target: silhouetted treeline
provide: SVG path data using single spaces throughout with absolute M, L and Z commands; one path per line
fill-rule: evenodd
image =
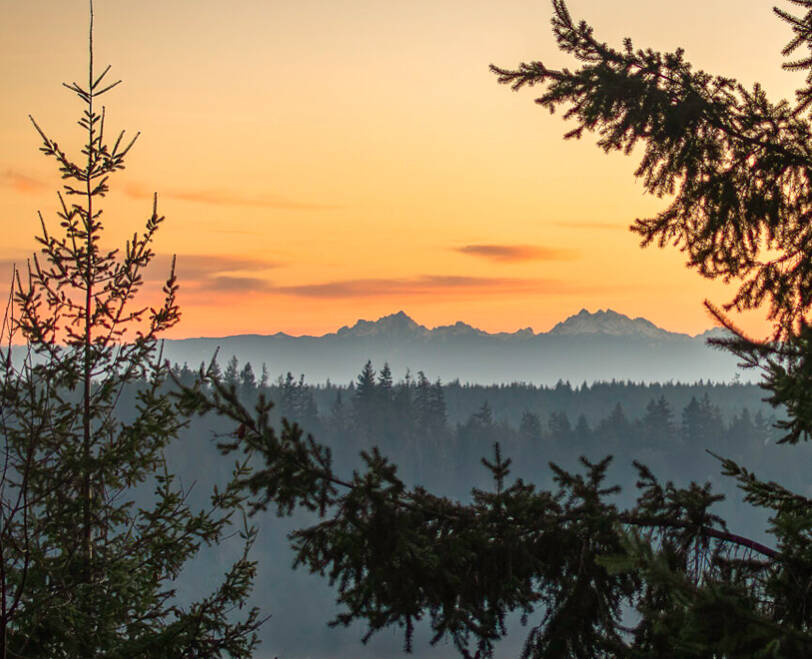
M 749 464 L 769 465 L 774 460 L 763 452 L 781 436 L 775 428 L 774 410 L 762 400 L 764 392 L 755 384 L 676 383 L 642 384 L 615 381 L 574 386 L 562 381 L 552 388 L 527 384 L 489 385 L 433 382 L 423 371 L 396 379 L 386 363 L 379 368 L 367 361 L 353 382 L 343 385 L 309 385 L 304 375 L 288 374 L 271 379 L 264 365 L 258 374 L 251 364 L 241 365 L 233 358 L 220 373 L 225 382 L 234 386 L 245 401 L 254 401 L 261 392 L 275 403 L 274 416 L 294 421 L 333 449 L 337 463 L 354 466 L 360 451 L 376 446 L 399 465 L 408 481 L 448 487 L 448 494 L 465 495 L 479 470 L 479 458 L 490 453 L 495 442 L 501 443 L 507 455 L 513 457 L 516 474 L 537 480 L 549 461 L 570 463 L 581 455 L 635 459 L 668 469 L 670 478 L 706 478 L 707 450 L 722 455 L 747 459 Z M 177 378 L 192 383 L 195 373 L 185 366 L 174 368 Z

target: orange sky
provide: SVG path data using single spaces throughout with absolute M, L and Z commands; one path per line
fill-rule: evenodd
M 97 62 L 113 64 L 112 75 L 125 83 L 106 98 L 109 126 L 143 133 L 123 172 L 114 179 L 105 214 L 110 240 L 125 240 L 147 217 L 153 190 L 167 219 L 156 244 L 160 265 L 177 252 L 183 321 L 171 334 L 176 337 L 244 333 L 324 333 L 361 317 L 370 319 L 402 309 L 428 327 L 462 320 L 491 331 L 544 330 L 581 308 L 611 308 L 676 331 L 698 333 L 711 325 L 701 300 L 726 301 L 730 291 L 687 270 L 676 250 L 641 249 L 627 225 L 662 208 L 665 201 L 646 197 L 632 175 L 636 160 L 602 153 L 589 136 L 577 143 L 561 140 L 567 126 L 533 104 L 533 90 L 516 94 L 497 84 L 487 64 L 511 65 L 537 58 L 552 66 L 574 66 L 554 46 L 549 27 L 550 6 L 546 0 L 296 0 L 193 0 L 96 0 Z M 62 145 L 77 145 L 81 137 L 75 122 L 81 107 L 58 83 L 85 78 L 86 1 L 29 0 L 4 4 L 0 26 L 0 211 L 5 223 L 0 262 L 21 262 L 34 248 L 38 209 L 53 223 L 59 179 L 53 164 L 37 152 L 38 140 L 26 117 L 30 113 Z M 710 72 L 764 83 L 772 98 L 790 97 L 799 76 L 779 70 L 786 29 L 770 14 L 770 3 L 747 0 L 684 0 L 678 4 L 636 0 L 570 0 L 571 12 L 592 22 L 600 39 L 615 43 L 628 34 L 638 46 L 670 50 L 682 45 L 693 64 Z M 745 327 L 765 327 L 753 319 Z

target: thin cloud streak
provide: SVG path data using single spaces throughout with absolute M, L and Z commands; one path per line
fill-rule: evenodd
M 184 295 L 190 295 L 196 299 L 218 299 L 218 294 L 240 295 L 266 293 L 272 289 L 271 283 L 261 274 L 283 264 L 270 260 L 222 255 L 193 255 L 179 254 L 176 259 L 175 273 Z M 169 274 L 172 255 L 158 254 L 144 275 L 144 280 L 153 284 L 165 281 Z
M 540 246 L 525 245 L 472 244 L 454 248 L 457 252 L 498 262 L 547 261 L 558 261 L 573 260 L 578 258 L 578 250 L 552 248 Z
M 249 196 L 224 190 L 199 190 L 183 189 L 151 190 L 136 184 L 130 184 L 125 187 L 126 195 L 134 199 L 151 199 L 156 191 L 159 197 L 210 205 L 229 206 L 258 207 L 285 210 L 326 210 L 339 209 L 340 205 L 300 201 L 274 195 Z M 11 188 L 18 192 L 29 193 L 40 192 L 50 186 L 46 182 L 10 168 L 0 173 L 0 185 Z
M 10 168 L 0 174 L 0 182 L 3 186 L 10 187 L 18 192 L 27 193 L 31 193 L 38 192 L 48 187 L 45 182 L 17 171 Z
M 175 273 L 183 295 L 188 295 L 197 300 L 208 298 L 219 300 L 218 294 L 245 295 L 275 292 L 271 282 L 262 276 L 263 272 L 283 266 L 279 262 L 263 259 L 221 255 L 193 255 L 179 254 L 176 259 Z M 141 272 L 145 291 L 157 292 L 169 276 L 173 255 L 163 254 L 156 254 L 148 267 Z M 12 284 L 11 278 L 14 266 L 19 271 L 25 283 L 28 264 L 33 265 L 30 254 L 21 254 L 19 258 L 0 257 L 0 286 Z M 47 262 L 41 258 L 41 266 L 48 268 Z
M 237 272 L 254 272 L 265 271 L 280 267 L 282 263 L 271 260 L 223 255 L 201 255 L 179 254 L 176 258 L 176 266 L 175 273 L 182 282 L 208 281 L 215 277 Z M 172 255 L 158 254 L 149 268 L 153 279 L 163 279 L 171 266 Z
M 223 206 L 244 206 L 270 208 L 284 210 L 327 210 L 340 208 L 336 205 L 297 201 L 274 195 L 250 196 L 222 190 L 203 190 L 165 189 L 158 191 L 158 197 L 205 204 Z M 137 199 L 152 199 L 154 192 L 142 186 L 136 185 L 130 185 L 125 188 L 127 196 Z
M 334 299 L 409 296 L 432 296 L 446 294 L 492 294 L 523 293 L 531 295 L 568 295 L 592 292 L 592 288 L 579 286 L 557 280 L 430 275 L 423 275 L 412 278 L 375 278 L 343 280 L 306 285 L 273 287 L 270 292 L 289 296 L 304 298 Z
M 224 292 L 231 293 L 253 293 L 266 292 L 272 289 L 268 281 L 260 278 L 252 277 L 224 276 L 218 276 L 208 279 L 205 283 L 205 292 L 209 292 L 220 293 Z
M 248 272 L 257 273 L 281 267 L 283 263 L 265 259 L 220 255 L 196 255 L 178 254 L 176 258 L 175 272 L 181 284 L 204 285 L 217 277 L 238 278 L 228 273 Z M 142 273 L 145 282 L 164 282 L 169 274 L 173 256 L 169 254 L 156 254 L 150 264 Z M 21 253 L 18 258 L 5 257 L 0 259 L 0 272 L 9 271 L 15 265 L 21 272 L 25 271 L 28 262 L 32 259 L 33 253 Z M 42 255 L 37 252 L 41 264 L 45 266 L 46 262 Z

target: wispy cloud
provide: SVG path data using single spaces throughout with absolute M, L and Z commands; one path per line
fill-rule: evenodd
M 279 267 L 281 263 L 272 260 L 222 255 L 197 255 L 179 254 L 176 258 L 175 273 L 183 291 L 196 297 L 205 296 L 215 296 L 219 293 L 244 294 L 266 293 L 272 290 L 271 282 L 262 275 L 272 269 Z M 146 274 L 145 279 L 152 282 L 164 281 L 168 275 L 172 256 L 164 254 L 156 255 Z
M 554 279 L 464 276 L 458 275 L 425 274 L 405 277 L 338 279 L 298 285 L 276 285 L 267 273 L 285 264 L 271 260 L 217 255 L 191 255 L 181 254 L 177 256 L 176 271 L 181 288 L 182 302 L 205 306 L 216 305 L 223 309 L 224 300 L 243 305 L 247 299 L 281 297 L 315 301 L 322 300 L 382 299 L 427 298 L 455 300 L 491 296 L 520 295 L 529 299 L 546 296 L 579 296 L 598 295 L 624 290 L 624 286 L 585 283 Z M 144 274 L 146 295 L 155 295 L 169 274 L 171 255 L 158 254 Z M 12 263 L 24 272 L 26 267 L 25 256 L 19 259 L 0 258 L 0 290 L 4 290 L 4 279 L 10 281 Z
M 29 193 L 38 192 L 46 188 L 47 184 L 43 181 L 9 168 L 0 173 L 0 183 L 5 187 L 10 187 L 19 192 Z
M 570 249 L 562 249 L 531 245 L 472 244 L 453 248 L 456 252 L 479 257 L 498 262 L 545 261 L 553 261 L 572 260 L 578 258 L 578 251 Z
M 272 290 L 271 282 L 262 275 L 268 271 L 281 266 L 281 263 L 273 260 L 221 255 L 197 255 L 179 254 L 176 258 L 175 273 L 184 291 L 198 291 L 202 293 L 231 292 L 266 292 Z M 151 289 L 166 281 L 170 271 L 172 256 L 165 254 L 157 254 L 142 274 L 145 282 Z M 27 270 L 27 264 L 32 254 L 21 254 L 18 258 L 0 257 L 0 291 L 4 290 L 4 278 L 10 278 L 14 265 L 23 275 Z M 40 264 L 46 265 L 40 254 Z
M 232 273 L 257 272 L 270 270 L 282 266 L 281 262 L 265 259 L 223 255 L 177 254 L 176 259 L 176 274 L 180 277 L 191 280 L 211 279 L 217 276 L 228 276 Z M 171 266 L 173 255 L 160 253 L 155 255 L 146 272 L 145 280 L 165 280 Z M 33 252 L 20 253 L 17 257 L 0 257 L 0 269 L 9 268 L 14 264 L 19 268 L 26 268 L 26 263 L 32 256 Z M 42 255 L 37 252 L 38 256 L 42 259 Z
M 270 280 L 264 276 L 269 271 L 284 264 L 273 260 L 222 255 L 197 255 L 179 254 L 176 258 L 175 272 L 184 295 L 190 295 L 198 301 L 210 296 L 214 301 L 219 293 L 244 294 L 268 293 L 275 291 Z M 173 256 L 165 254 L 157 254 L 147 268 L 142 273 L 146 291 L 157 291 L 169 276 Z M 6 291 L 15 265 L 25 281 L 27 265 L 32 254 L 21 254 L 18 258 L 0 257 L 0 292 Z M 40 263 L 46 267 L 45 260 L 41 258 Z M 0 294 L 0 303 L 4 300 Z
M 173 189 L 162 189 L 157 191 L 160 198 L 166 198 L 211 205 L 234 206 L 245 206 L 269 208 L 284 210 L 325 210 L 339 208 L 335 205 L 296 200 L 277 195 L 247 195 L 225 190 Z M 138 199 L 153 198 L 154 191 L 139 185 L 130 184 L 125 189 L 128 196 Z
M 554 280 L 434 275 L 423 275 L 411 278 L 376 278 L 341 280 L 314 284 L 273 287 L 269 292 L 304 298 L 354 298 L 443 295 L 523 293 L 533 295 L 579 294 L 585 292 L 583 288 L 568 282 Z
M 338 209 L 340 205 L 292 199 L 279 195 L 268 194 L 248 195 L 226 190 L 208 190 L 171 188 L 157 190 L 159 197 L 210 205 L 271 208 L 282 210 L 325 210 Z M 50 187 L 46 182 L 13 169 L 9 168 L 0 172 L 0 186 L 11 188 L 18 192 L 29 193 L 39 192 Z M 138 184 L 129 184 L 124 187 L 126 195 L 135 199 L 151 199 L 156 191 Z
M 207 282 L 219 277 L 235 277 L 234 273 L 255 272 L 266 271 L 278 267 L 282 264 L 273 260 L 223 255 L 203 255 L 177 254 L 176 259 L 176 275 L 186 282 Z M 151 278 L 158 279 L 164 279 L 170 267 L 172 256 L 165 254 L 158 254 L 150 267 Z
M 206 291 L 217 292 L 251 293 L 266 292 L 271 289 L 271 284 L 266 280 L 254 277 L 222 276 L 212 278 L 207 281 L 205 287 Z

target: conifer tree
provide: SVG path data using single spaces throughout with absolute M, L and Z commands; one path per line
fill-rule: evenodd
M 393 381 L 391 370 L 387 362 L 384 365 L 378 375 L 378 386 L 381 392 L 382 397 L 386 400 L 390 400 L 392 395 Z
M 346 415 L 347 415 L 342 399 L 340 388 L 336 393 L 335 399 L 331 406 L 329 416 L 329 425 L 338 436 L 342 436 L 346 429 L 347 423 Z
M 548 420 L 548 426 L 551 436 L 557 441 L 561 441 L 565 442 L 571 440 L 572 431 L 569 419 L 565 412 L 552 412 Z
M 242 391 L 249 395 L 252 394 L 257 387 L 257 381 L 252 367 L 250 363 L 246 363 L 240 372 L 240 386 Z
M 371 361 L 369 359 L 364 366 L 361 373 L 357 377 L 355 398 L 361 405 L 372 406 L 377 396 L 378 387 L 375 380 L 376 374 Z
M 706 393 L 698 402 L 694 396 L 682 412 L 682 431 L 684 441 L 709 448 L 714 448 L 721 438 L 723 430 L 723 422 L 718 408 L 710 400 Z
M 215 409 L 247 427 L 247 433 L 230 447 L 261 455 L 266 466 L 244 482 L 259 508 L 273 506 L 282 514 L 300 506 L 321 512 L 323 521 L 292 534 L 299 564 L 331 579 L 342 607 L 335 624 L 366 621 L 369 635 L 395 625 L 403 627 L 408 650 L 418 621 L 428 621 L 435 642 L 449 638 L 463 657 L 492 657 L 509 613 L 518 613 L 530 627 L 522 657 L 812 657 L 812 550 L 812 500 L 775 482 L 764 482 L 747 468 L 720 456 L 723 473 L 737 480 L 747 503 L 769 510 L 772 546 L 735 534 L 712 509 L 720 498 L 708 485 L 660 483 L 650 469 L 637 462 L 639 496 L 633 509 L 618 511 L 611 497 L 618 489 L 605 482 L 610 458 L 596 463 L 585 460 L 574 474 L 552 465 L 556 487 L 549 492 L 508 478 L 510 463 L 495 446 L 493 459 L 482 461 L 494 478 L 493 491 L 473 490 L 470 503 L 455 502 L 403 484 L 395 467 L 376 450 L 363 454 L 367 467 L 346 478 L 333 472 L 329 451 L 298 432 L 279 437 L 269 425 L 262 408 L 252 413 L 213 377 L 210 390 L 186 391 L 184 402 L 192 409 Z M 646 244 L 677 245 L 701 275 L 739 283 L 738 291 L 726 306 L 706 305 L 734 337 L 713 341 L 763 373 L 763 386 L 785 418 L 777 423 L 787 445 L 808 440 L 812 429 L 812 210 L 812 0 L 790 0 L 803 14 L 774 10 L 793 32 L 784 54 L 802 53 L 785 66 L 808 74 L 794 101 L 771 102 L 759 84 L 748 90 L 734 80 L 693 69 L 681 50 L 671 53 L 635 49 L 628 38 L 618 49 L 597 40 L 589 23 L 574 21 L 564 0 L 553 0 L 553 32 L 561 50 L 577 60 L 577 69 L 553 69 L 541 62 L 521 63 L 517 69 L 491 67 L 503 84 L 543 87 L 537 103 L 551 111 L 561 108 L 574 125 L 567 138 L 596 131 L 601 149 L 642 154 L 637 173 L 649 194 L 674 196 L 665 210 L 632 226 Z M 765 308 L 775 328 L 769 341 L 754 340 L 736 328 L 727 311 Z
M 530 441 L 538 441 L 541 437 L 541 423 L 538 415 L 529 411 L 524 411 L 522 415 L 519 430 L 519 432 L 523 439 Z
M 392 374 L 388 363 L 384 363 L 383 367 L 378 374 L 375 397 L 376 402 L 374 411 L 375 417 L 374 433 L 378 435 L 389 430 L 392 426 L 395 419 L 395 389 Z
M 477 412 L 473 414 L 471 418 L 474 424 L 479 427 L 489 427 L 493 425 L 493 414 L 492 409 L 487 400 L 485 400 Z
M 591 436 L 592 432 L 584 414 L 580 414 L 576 422 L 576 426 L 573 432 L 575 441 L 584 446 Z
M 642 438 L 644 442 L 655 444 L 668 445 L 673 441 L 675 434 L 675 429 L 673 421 L 673 413 L 664 395 L 661 395 L 659 398 L 650 400 L 646 407 L 646 412 L 642 420 Z
M 352 400 L 353 416 L 356 431 L 365 446 L 373 442 L 379 416 L 380 387 L 376 382 L 376 373 L 371 361 L 368 360 L 356 380 L 355 392 Z
M 431 384 L 424 372 L 420 370 L 417 375 L 413 405 L 416 422 L 416 426 L 423 432 L 428 432 L 430 425 L 431 393 Z
M 288 371 L 284 379 L 280 375 L 277 380 L 277 386 L 279 390 L 279 405 L 281 413 L 288 418 L 296 419 L 298 404 L 298 392 L 296 386 L 296 381 L 292 373 Z M 227 379 L 224 383 L 228 384 Z
M 444 392 L 441 380 L 438 378 L 431 386 L 429 402 L 430 416 L 429 414 L 431 432 L 438 434 L 445 430 L 447 419 L 447 411 Z
M 168 469 L 163 451 L 187 422 L 166 392 L 169 370 L 161 361 L 159 336 L 179 320 L 174 264 L 156 307 L 139 306 L 136 299 L 143 283 L 143 271 L 153 259 L 152 242 L 163 220 L 154 203 L 143 233 L 136 232 L 121 250 L 106 247 L 102 205 L 111 177 L 120 170 L 137 136 L 128 139 L 123 132 L 108 143 L 107 114 L 99 99 L 119 84 L 107 82 L 109 67 L 98 73 L 93 60 L 93 5 L 90 1 L 89 60 L 86 82 L 65 85 L 85 106 L 78 122 L 85 137 L 80 157 L 74 159 L 31 118 L 42 144 L 41 151 L 56 162 L 63 180 L 56 226 L 40 215 L 39 251 L 15 277 L 0 395 L 3 470 L 0 491 L 3 526 L 0 533 L 0 657 L 110 657 L 251 656 L 260 622 L 257 609 L 244 609 L 256 569 L 248 554 L 256 533 L 241 514 L 243 499 L 237 481 L 248 473 L 245 464 L 238 464 L 230 482 L 213 492 L 207 509 L 195 510 Z M 241 529 L 243 547 L 210 595 L 194 602 L 176 592 L 183 567 L 206 545 L 215 545 Z M 136 391 L 137 413 L 126 421 L 117 414 L 119 398 Z M 21 341 L 28 347 L 24 354 L 10 344 Z
M 228 362 L 223 376 L 226 383 L 230 386 L 238 386 L 240 379 L 240 375 L 239 362 L 236 356 L 232 356 Z

